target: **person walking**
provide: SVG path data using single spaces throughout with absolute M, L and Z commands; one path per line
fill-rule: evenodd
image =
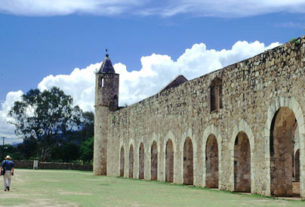
M 4 158 L 6 159 L 2 161 L 1 166 L 1 171 L 4 171 L 4 191 L 8 191 L 10 190 L 11 180 L 11 176 L 15 175 L 14 174 L 14 163 L 9 155 L 8 155 Z

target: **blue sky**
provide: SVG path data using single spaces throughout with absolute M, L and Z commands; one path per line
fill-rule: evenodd
M 167 0 L 163 1 L 137 0 L 115 0 L 110 3 L 104 0 L 77 0 L 73 1 L 63 0 L 0 0 L 0 100 L 2 104 L 0 123 L 5 124 L 7 111 L 13 102 L 23 93 L 33 88 L 47 89 L 54 85 L 58 86 L 74 97 L 76 103 L 82 104 L 84 110 L 93 110 L 93 101 L 94 72 L 104 57 L 107 47 L 116 70 L 121 74 L 122 85 L 120 89 L 122 100 L 121 104 L 130 104 L 155 93 L 175 76 L 181 73 L 190 79 L 251 56 L 277 45 L 288 41 L 292 38 L 304 35 L 305 31 L 305 0 L 285 1 L 263 1 L 246 0 L 242 2 L 234 0 L 228 1 L 220 0 L 216 3 L 210 0 Z M 0 125 L 0 134 L 9 134 L 13 137 L 12 128 L 1 131 Z M 80 97 L 79 91 L 84 92 Z M 80 79 L 87 76 L 86 80 Z
M 84 67 L 92 63 L 100 61 L 104 58 L 105 48 L 108 48 L 113 62 L 123 62 L 129 69 L 140 70 L 140 57 L 154 53 L 167 54 L 175 59 L 195 43 L 204 42 L 210 48 L 216 49 L 231 48 L 234 43 L 239 40 L 253 41 L 258 40 L 267 44 L 274 42 L 285 42 L 294 37 L 304 35 L 305 18 L 304 14 L 292 14 L 278 13 L 249 17 L 238 18 L 196 17 L 185 15 L 179 15 L 171 17 L 160 17 L 156 16 L 150 17 L 119 16 L 111 17 L 83 15 L 74 14 L 66 16 L 38 17 L 29 17 L 0 14 L 0 21 L 1 28 L 0 37 L 0 85 L 0 100 L 4 100 L 7 92 L 13 90 L 26 90 L 37 87 L 37 83 L 44 77 L 50 74 L 55 74 L 69 73 L 75 67 Z M 300 25 L 290 25 L 292 21 Z M 299 26 L 303 23 L 304 27 Z

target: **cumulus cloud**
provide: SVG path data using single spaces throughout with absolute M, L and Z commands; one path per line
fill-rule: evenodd
M 19 90 L 20 91 L 15 91 L 9 92 L 6 96 L 6 100 L 1 104 L 0 117 L 0 135 L 3 137 L 8 138 L 5 143 L 20 142 L 20 140 L 15 136 L 14 131 L 15 130 L 14 126 L 8 123 L 10 119 L 7 115 L 13 105 L 15 101 L 20 101 L 23 94 L 23 92 Z
M 195 44 L 190 48 L 186 49 L 178 59 L 174 61 L 169 55 L 154 54 L 147 56 L 141 57 L 141 68 L 138 70 L 127 70 L 126 65 L 119 63 L 114 64 L 115 71 L 120 74 L 120 92 L 119 97 L 120 101 L 120 105 L 131 104 L 155 94 L 159 91 L 178 75 L 182 74 L 188 79 L 192 79 L 228 65 L 250 57 L 279 45 L 279 43 L 273 43 L 267 46 L 262 43 L 257 41 L 249 43 L 246 41 L 238 41 L 229 49 L 218 50 L 212 49 L 208 49 L 204 43 Z M 46 90 L 56 86 L 60 88 L 67 94 L 71 95 L 74 100 L 74 104 L 78 105 L 85 111 L 94 111 L 95 74 L 103 62 L 99 62 L 82 69 L 76 67 L 70 74 L 50 75 L 42 79 L 38 86 L 39 90 Z M 14 127 L 7 123 L 8 119 L 7 114 L 14 102 L 21 99 L 22 91 L 16 91 L 7 94 L 5 102 L 2 104 L 0 112 L 0 135 L 8 137 L 14 137 Z
M 127 14 L 152 15 L 171 16 L 184 13 L 193 14 L 203 16 L 232 17 L 240 17 L 279 12 L 297 12 L 304 13 L 305 9 L 305 0 L 267 0 L 242 0 L 244 1 L 236 0 L 216 0 L 153 0 L 114 0 L 110 1 L 106 0 L 43 0 L 0 0 L 0 12 L 9 13 L 19 15 L 43 16 L 56 15 L 66 15 L 76 13 L 82 13 L 98 15 L 114 15 Z
M 92 111 L 93 108 L 95 84 L 95 73 L 102 63 L 96 63 L 89 66 L 83 69 L 75 68 L 70 74 L 64 75 L 50 75 L 44 78 L 38 85 L 38 89 L 42 91 L 47 90 L 55 86 L 59 87 L 61 89 L 67 94 L 72 95 L 75 104 L 80 106 L 83 110 L 88 111 Z
M 183 54 L 176 60 L 167 55 L 153 54 L 149 56 L 145 56 L 141 58 L 141 68 L 138 70 L 127 70 L 126 66 L 122 63 L 113 64 L 116 72 L 120 74 L 120 105 L 131 104 L 154 94 L 161 90 L 168 83 L 177 76 L 183 74 L 188 80 L 202 75 L 252 56 L 279 45 L 279 43 L 273 43 L 267 46 L 257 41 L 250 43 L 246 41 L 238 41 L 228 50 L 225 49 L 221 50 L 208 49 L 205 43 L 195 44 L 190 48 L 185 50 Z M 89 66 L 83 69 L 76 68 L 69 74 L 65 75 L 47 76 L 37 85 L 40 90 L 45 90 L 54 86 L 58 86 L 74 98 L 76 104 L 80 106 L 84 110 L 93 110 L 94 101 L 95 79 L 95 72 L 99 69 L 101 62 Z

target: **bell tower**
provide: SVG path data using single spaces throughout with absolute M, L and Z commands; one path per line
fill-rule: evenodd
M 94 140 L 94 157 L 93 170 L 95 175 L 107 175 L 107 152 L 108 130 L 109 130 L 108 121 L 109 115 L 114 111 L 118 109 L 119 93 L 119 74 L 116 74 L 111 61 L 109 58 L 108 52 L 99 70 L 96 74 L 95 95 L 95 107 Z

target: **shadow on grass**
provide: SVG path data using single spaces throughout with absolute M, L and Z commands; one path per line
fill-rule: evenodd
M 278 200 L 284 200 L 290 202 L 296 202 L 305 203 L 305 200 L 297 197 L 296 198 L 301 200 L 295 200 L 289 199 L 290 197 L 284 198 L 286 197 L 279 197 L 269 196 L 265 196 L 254 193 L 250 193 L 234 192 L 227 190 L 220 190 L 215 188 L 213 189 L 205 187 L 200 186 L 188 185 L 172 183 L 167 182 L 163 181 L 151 180 L 138 179 L 134 178 L 129 178 L 117 176 L 116 178 L 121 179 L 133 181 L 138 182 L 154 183 L 155 184 L 165 185 L 191 189 L 196 190 L 212 192 L 219 193 L 224 193 L 242 196 L 245 197 L 261 199 Z

